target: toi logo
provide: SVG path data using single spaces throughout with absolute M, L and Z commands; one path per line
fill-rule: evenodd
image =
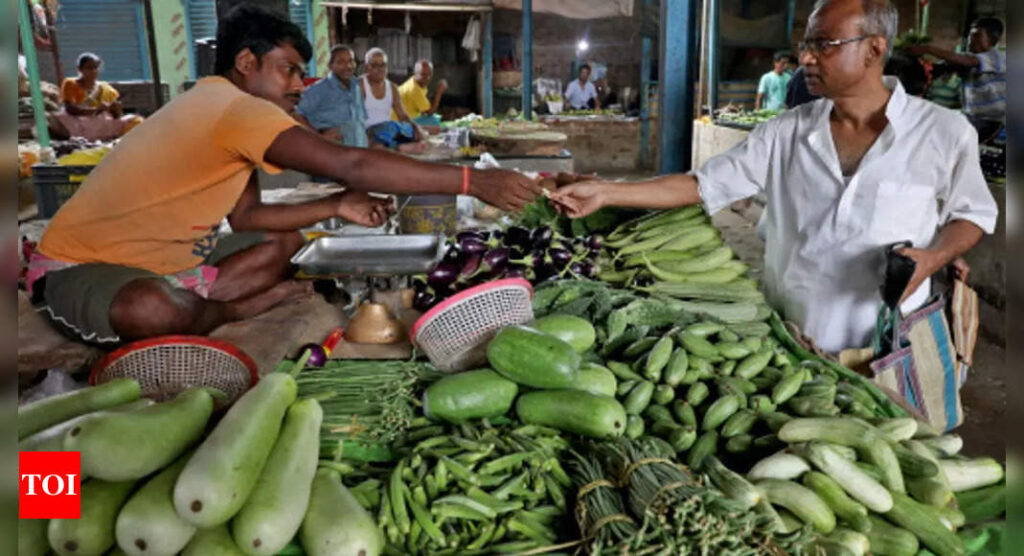
M 80 519 L 80 452 L 19 452 L 19 519 Z

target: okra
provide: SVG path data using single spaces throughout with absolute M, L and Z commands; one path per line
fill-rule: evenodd
M 521 452 L 506 455 L 485 463 L 480 467 L 479 472 L 483 474 L 491 474 L 516 467 L 535 454 L 528 452 Z
M 507 500 L 510 495 L 515 491 L 523 487 L 529 479 L 530 475 L 528 471 L 524 471 L 505 482 L 491 494 L 499 500 Z
M 411 524 L 407 511 L 403 489 L 407 489 L 402 481 L 402 472 L 404 465 L 400 461 L 391 474 L 389 482 L 389 493 L 391 504 L 392 515 L 395 523 L 401 534 L 405 535 L 409 534 Z
M 456 478 L 472 485 L 479 485 L 480 478 L 468 468 L 454 460 L 446 457 L 441 457 L 440 461 L 445 463 L 445 464 L 448 469 Z
M 407 501 L 415 519 L 426 535 L 439 546 L 445 546 L 446 539 L 439 527 L 433 522 L 428 511 L 414 500 L 410 499 Z

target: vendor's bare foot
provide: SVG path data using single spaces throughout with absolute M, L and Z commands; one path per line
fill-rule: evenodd
M 313 284 L 309 281 L 302 281 L 289 280 L 280 283 L 261 293 L 243 300 L 231 303 L 235 320 L 247 319 L 263 313 L 277 306 L 313 295 Z

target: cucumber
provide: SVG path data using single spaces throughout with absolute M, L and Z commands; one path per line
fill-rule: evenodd
M 874 423 L 878 431 L 891 442 L 901 442 L 907 440 L 912 439 L 917 432 L 918 426 L 918 422 L 912 418 L 892 418 L 878 421 Z
M 572 389 L 585 391 L 596 395 L 600 395 L 612 397 L 616 395 L 618 385 L 615 374 L 607 368 L 597 364 L 591 363 L 584 363 L 580 369 L 579 376 L 576 383 Z M 513 400 L 509 400 L 510 405 Z
M 926 478 L 921 478 L 907 477 L 906 482 L 907 490 L 911 497 L 920 503 L 935 507 L 944 507 L 953 499 L 954 495 L 952 491 L 943 481 L 936 477 Z
M 1002 465 L 991 457 L 984 457 L 971 460 L 955 460 L 951 459 L 939 460 L 939 464 L 953 492 L 959 492 L 976 489 L 992 485 L 1000 482 L 1004 479 L 1005 475 Z
M 935 477 L 938 473 L 939 469 L 937 464 L 931 460 L 918 455 L 899 444 L 895 443 L 890 440 L 890 444 L 899 464 L 902 473 L 908 478 L 914 477 L 919 478 L 924 478 Z
M 377 556 L 384 550 L 384 540 L 374 520 L 340 481 L 340 475 L 335 471 L 320 468 L 313 481 L 309 505 L 304 516 L 299 534 L 303 548 L 311 556 L 344 556 L 348 555 Z
M 963 513 L 968 523 L 975 523 L 1000 517 L 1006 513 L 1006 484 L 998 484 L 982 488 L 958 492 L 956 496 L 957 506 Z
M 52 426 L 22 439 L 18 444 L 18 451 L 63 451 L 64 438 L 67 431 L 90 418 L 108 414 L 110 412 L 129 412 L 153 405 L 155 402 L 147 398 L 141 398 L 131 402 L 107 409 L 85 414 Z
M 517 383 L 535 388 L 554 389 L 571 388 L 578 378 L 580 363 L 579 354 L 567 343 L 553 336 L 528 327 L 516 325 L 503 328 L 488 345 L 487 356 L 492 368 L 504 377 Z
M 721 397 L 711 404 L 705 413 L 702 419 L 702 430 L 709 431 L 717 428 L 721 425 L 739 409 L 740 405 L 739 398 L 735 395 L 726 395 Z
M 210 528 L 198 530 L 180 556 L 243 556 L 246 554 L 240 550 L 234 542 L 226 526 L 222 525 Z
M 613 398 L 573 390 L 552 390 L 531 392 L 521 395 L 516 404 L 516 411 L 520 419 L 527 424 L 542 425 L 577 434 L 598 438 L 611 438 L 622 436 L 625 431 L 627 416 L 623 406 Z
M 951 531 L 934 515 L 930 509 L 919 504 L 902 493 L 892 493 L 893 507 L 884 515 L 887 519 L 917 536 L 924 545 L 939 556 L 962 556 L 966 553 L 962 540 Z
M 131 497 L 118 514 L 115 525 L 115 536 L 119 547 L 127 554 L 135 556 L 153 555 L 158 556 L 177 554 L 189 543 L 196 531 L 196 527 L 183 520 L 176 513 L 172 498 L 174 485 L 191 454 L 186 454 L 151 479 Z
M 827 540 L 842 546 L 854 556 L 864 556 L 870 552 L 870 543 L 868 538 L 861 532 L 841 527 L 837 527 L 828 535 Z
M 716 486 L 730 498 L 740 503 L 743 509 L 749 509 L 755 506 L 761 499 L 761 495 L 757 488 L 741 476 L 730 470 L 713 455 L 704 456 L 701 466 Z
M 812 442 L 804 447 L 804 455 L 812 464 L 835 481 L 853 498 L 871 510 L 880 513 L 888 512 L 893 507 L 893 495 L 877 481 L 868 475 L 854 463 L 847 460 L 827 444 L 816 442 Z
M 630 392 L 623 403 L 626 413 L 633 415 L 639 415 L 649 405 L 655 389 L 655 385 L 649 381 L 641 381 Z
M 877 437 L 872 426 L 864 421 L 856 418 L 837 417 L 833 418 L 802 418 L 794 419 L 784 424 L 778 431 L 780 439 L 788 443 L 806 442 L 816 440 L 856 447 L 868 447 L 876 441 Z
M 686 350 L 682 348 L 676 348 L 673 352 L 671 357 L 662 375 L 662 379 L 664 383 L 672 387 L 678 386 L 682 381 L 685 376 L 689 366 L 689 362 Z
M 777 432 L 787 423 L 793 420 L 793 418 L 787 414 L 777 411 L 772 412 L 760 415 L 762 421 L 767 425 L 770 430 Z
M 746 409 L 740 409 L 727 420 L 722 427 L 721 434 L 723 438 L 731 438 L 743 434 L 747 434 L 751 429 L 757 420 L 757 416 L 753 411 Z
M 510 409 L 519 389 L 518 385 L 490 369 L 479 369 L 445 376 L 432 384 L 425 390 L 422 399 L 424 411 L 427 417 L 455 423 L 459 423 L 474 419 L 491 418 L 506 414 Z
M 692 468 L 698 468 L 706 456 L 715 454 L 719 437 L 717 431 L 711 430 L 700 435 L 690 449 L 687 458 L 687 465 Z
M 843 491 L 841 486 L 825 474 L 813 470 L 804 474 L 802 478 L 802 483 L 813 491 L 833 510 L 837 517 L 848 524 L 854 529 L 862 533 L 867 532 L 871 528 L 867 508 L 852 499 Z
M 281 373 L 271 373 L 261 378 L 255 386 L 238 399 L 189 461 L 179 477 L 174 490 L 175 508 L 181 517 L 196 526 L 206 528 L 225 523 L 236 514 L 250 494 L 277 438 L 285 412 L 296 396 L 296 385 L 292 376 Z
M 865 532 L 869 540 L 871 553 L 878 556 L 915 556 L 919 549 L 919 542 L 917 536 L 904 529 L 895 526 L 884 519 L 874 515 L 868 517 L 871 526 L 869 530 Z
M 68 451 L 80 451 L 82 474 L 107 481 L 118 482 L 139 479 L 160 469 L 174 461 L 202 436 L 214 406 L 214 400 L 208 391 L 200 388 L 192 388 L 179 394 L 172 400 L 127 413 L 111 413 L 86 420 L 67 431 L 63 447 Z
M 47 535 L 48 521 L 44 519 L 18 519 L 17 536 L 17 552 L 18 556 L 45 556 L 50 550 Z
M 316 472 L 319 450 L 319 433 L 324 413 L 315 399 L 304 399 L 291 404 L 285 417 L 281 432 L 252 492 L 232 522 L 232 533 L 237 545 L 245 552 L 252 555 L 274 555 L 287 545 L 299 529 L 310 499 L 310 485 Z
M 820 533 L 827 534 L 833 531 L 836 526 L 836 518 L 834 513 L 824 501 L 810 489 L 791 481 L 772 479 L 764 479 L 757 482 L 756 486 L 772 505 L 780 506 L 792 512 L 803 521 L 810 524 Z
M 45 398 L 19 407 L 17 419 L 18 439 L 22 439 L 37 432 L 80 415 L 125 404 L 141 397 L 141 388 L 137 380 L 126 378 L 117 378 L 103 384 Z
M 796 479 L 810 470 L 810 466 L 803 458 L 785 451 L 780 451 L 759 461 L 752 466 L 747 475 L 750 480 L 756 481 L 766 479 L 789 480 Z
M 135 482 L 109 482 L 93 479 L 83 483 L 80 489 L 81 507 L 79 519 L 51 519 L 48 525 L 47 536 L 51 548 L 59 555 L 93 556 L 102 554 L 115 544 L 115 519 L 134 487 Z
M 592 324 L 584 319 L 573 315 L 553 314 L 535 320 L 530 326 L 540 331 L 549 334 L 566 342 L 578 353 L 582 354 L 594 346 L 596 338 L 596 332 Z

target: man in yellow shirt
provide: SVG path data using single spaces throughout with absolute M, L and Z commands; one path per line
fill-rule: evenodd
M 516 209 L 533 200 L 540 191 L 534 182 L 515 172 L 466 170 L 459 167 L 424 163 L 383 151 L 345 147 L 299 125 L 291 115 L 303 90 L 304 65 L 313 50 L 301 30 L 291 22 L 263 9 L 243 5 L 219 22 L 216 75 L 202 79 L 191 90 L 175 98 L 128 134 L 89 175 L 76 193 L 55 215 L 29 264 L 26 282 L 33 299 L 65 332 L 83 340 L 106 345 L 164 334 L 203 334 L 224 323 L 254 316 L 284 301 L 310 293 L 310 284 L 291 281 L 290 258 L 305 242 L 299 230 L 335 215 L 365 226 L 380 226 L 392 211 L 391 203 L 368 196 L 364 191 L 411 194 L 470 194 L 505 209 Z M 286 167 L 348 184 L 349 190 L 320 200 L 296 205 L 263 205 L 255 175 L 258 168 L 276 174 Z M 234 233 L 223 237 L 216 232 L 226 216 Z
M 448 87 L 446 80 L 440 80 L 436 89 L 433 101 L 428 100 L 428 87 L 433 75 L 433 64 L 427 60 L 418 60 L 414 67 L 414 75 L 402 84 L 399 88 L 402 104 L 410 118 L 416 120 L 424 116 L 432 116 L 436 114 L 439 107 L 442 96 Z

